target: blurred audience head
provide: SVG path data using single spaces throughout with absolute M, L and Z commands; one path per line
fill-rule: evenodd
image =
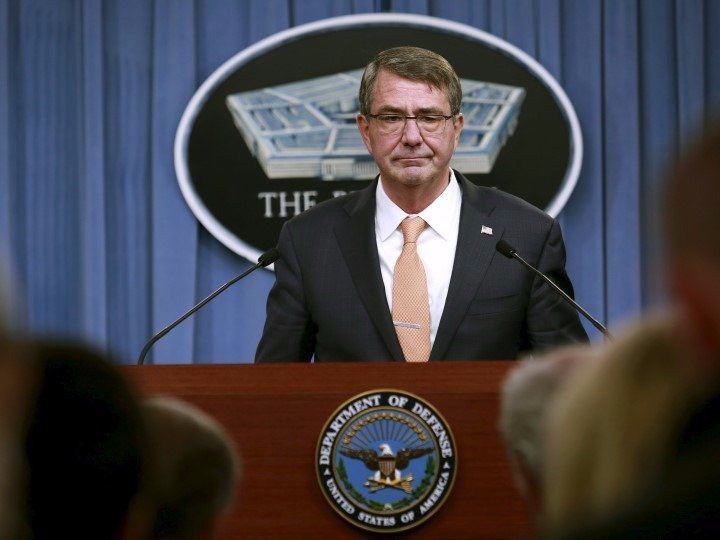
M 589 346 L 574 345 L 560 348 L 540 356 L 523 360 L 507 374 L 502 386 L 500 406 L 499 427 L 512 467 L 515 484 L 535 512 L 539 512 L 542 505 L 542 497 L 541 490 L 545 468 L 544 449 L 546 434 L 546 413 L 560 389 L 571 377 L 578 366 L 591 359 L 593 351 Z
M 149 488 L 150 503 L 157 509 L 152 530 L 152 539 L 194 540 L 213 537 L 220 517 L 230 509 L 238 476 L 238 457 L 232 442 L 223 428 L 210 416 L 189 403 L 170 397 L 147 398 L 142 405 L 149 436 L 151 477 Z
M 36 383 L 36 375 L 33 364 L 29 361 L 23 346 L 6 339 L 0 339 L 0 538 L 24 539 L 29 537 L 25 508 L 22 501 L 25 491 L 26 468 L 22 450 L 23 442 L 31 400 L 34 396 Z
M 24 455 L 27 468 L 25 495 L 28 525 L 33 539 L 57 538 L 90 539 L 94 540 L 133 537 L 128 531 L 133 505 L 141 484 L 144 435 L 139 403 L 120 372 L 101 355 L 82 346 L 38 341 L 27 344 L 27 351 L 36 371 L 36 387 L 24 440 Z
M 668 280 L 670 292 L 680 309 L 683 337 L 693 351 L 686 362 L 705 376 L 709 373 L 720 378 L 720 278 L 720 173 L 720 124 L 716 124 L 680 158 L 667 181 L 664 200 L 664 214 Z
M 596 360 L 580 371 L 570 384 L 562 389 L 550 413 L 545 483 L 545 523 L 552 528 L 571 528 L 604 515 L 632 501 L 650 485 L 655 485 L 667 466 L 683 423 L 697 399 L 696 386 L 688 372 L 682 369 L 679 362 L 680 348 L 671 330 L 675 323 L 671 316 L 654 316 L 633 326 L 600 351 Z

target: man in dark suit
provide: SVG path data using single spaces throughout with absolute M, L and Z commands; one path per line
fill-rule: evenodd
M 275 284 L 269 295 L 265 328 L 256 355 L 256 362 L 314 361 L 412 361 L 516 358 L 521 351 L 540 349 L 567 342 L 588 340 L 575 311 L 519 264 L 496 253 L 495 244 L 502 238 L 512 244 L 524 257 L 572 295 L 572 286 L 565 272 L 565 250 L 558 222 L 524 201 L 494 189 L 478 187 L 448 166 L 463 127 L 460 81 L 448 61 L 433 52 L 413 47 L 399 47 L 379 53 L 366 67 L 360 89 L 359 131 L 381 174 L 367 189 L 322 203 L 287 222 L 280 235 Z M 422 266 L 419 279 L 412 278 L 414 286 L 421 282 L 424 317 L 398 316 L 394 309 L 404 294 L 396 267 L 409 245 Z M 417 216 L 422 217 L 424 228 L 417 239 L 404 238 L 404 220 Z M 411 338 L 426 342 L 425 353 L 409 353 L 402 332 L 414 334 Z

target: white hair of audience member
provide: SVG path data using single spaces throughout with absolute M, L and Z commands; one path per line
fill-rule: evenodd
M 157 507 L 152 538 L 193 539 L 211 537 L 219 518 L 230 509 L 239 475 L 239 456 L 233 443 L 226 431 L 215 419 L 190 403 L 171 397 L 154 397 L 143 400 L 142 407 L 148 428 L 150 453 L 150 503 Z
M 563 388 L 548 415 L 547 475 L 545 485 L 545 520 L 550 527 L 574 527 L 586 520 L 598 518 L 633 501 L 643 490 L 658 481 L 666 464 L 675 450 L 675 441 L 690 410 L 707 392 L 682 366 L 680 360 L 684 352 L 674 333 L 678 320 L 671 314 L 661 313 L 647 316 L 630 325 L 598 353 L 597 360 L 579 372 L 570 385 Z
M 541 497 L 540 488 L 544 474 L 544 447 L 546 435 L 546 414 L 559 389 L 576 370 L 577 366 L 589 360 L 593 354 L 593 348 L 585 345 L 569 345 L 548 352 L 538 357 L 521 360 L 507 375 L 502 385 L 500 407 L 499 428 L 514 470 L 515 481 L 519 490 L 527 497 Z

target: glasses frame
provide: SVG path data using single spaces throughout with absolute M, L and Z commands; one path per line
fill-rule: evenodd
M 408 120 L 414 120 L 417 128 L 421 133 L 428 135 L 443 135 L 447 121 L 455 117 L 460 113 L 449 114 L 451 115 L 435 114 L 421 114 L 414 116 L 410 116 L 400 113 L 385 113 L 371 114 L 369 113 L 364 116 L 375 120 L 380 119 L 384 116 L 395 116 L 402 117 L 404 120 L 401 128 L 396 131 L 398 132 L 387 132 L 388 135 L 396 135 L 401 133 L 405 130 Z M 444 120 L 442 129 L 435 132 L 429 132 L 420 126 L 419 119 L 428 117 L 441 118 Z

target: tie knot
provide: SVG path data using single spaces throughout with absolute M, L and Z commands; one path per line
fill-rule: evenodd
M 405 244 L 410 243 L 416 243 L 419 236 L 425 228 L 427 224 L 420 216 L 416 216 L 414 217 L 404 219 L 401 223 L 402 230 Z

